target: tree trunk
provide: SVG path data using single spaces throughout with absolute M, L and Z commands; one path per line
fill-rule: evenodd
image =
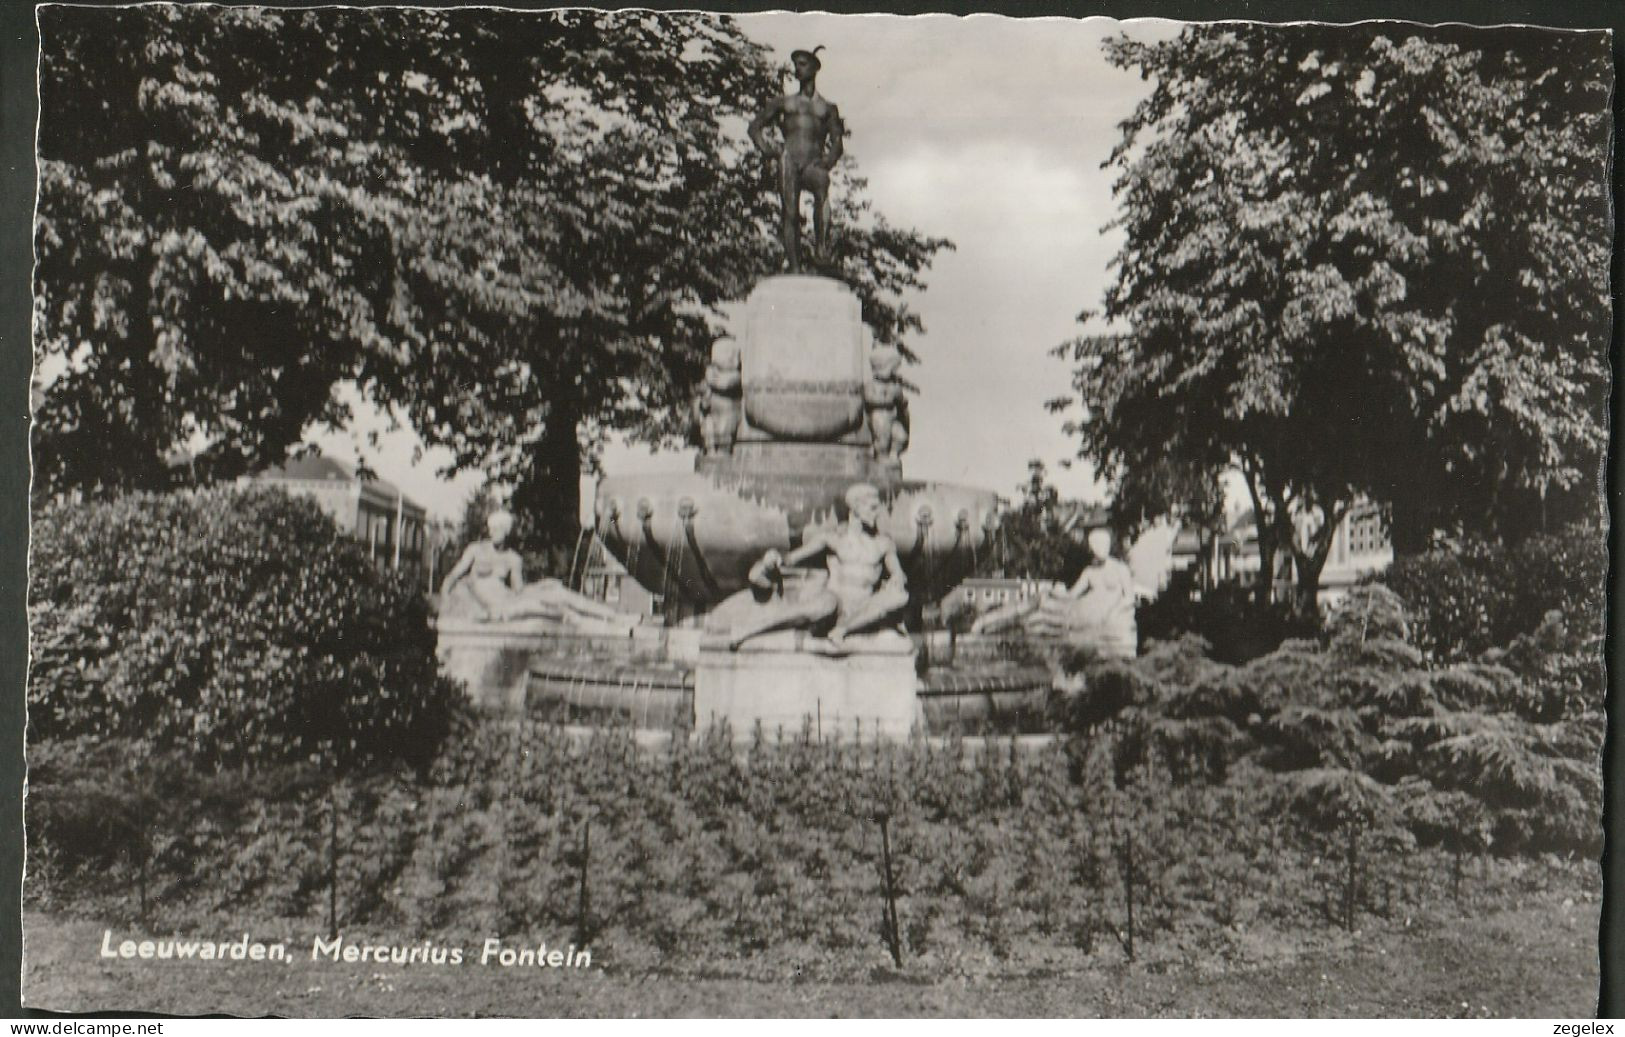
M 573 385 L 564 385 L 551 403 L 543 422 L 543 436 L 532 452 L 529 465 L 514 489 L 512 508 L 526 518 L 529 528 L 523 546 L 533 550 L 572 550 L 580 533 L 580 483 L 582 455 L 578 434 L 580 412 Z
M 1337 532 L 1349 510 L 1349 505 L 1341 502 L 1323 509 L 1323 522 L 1313 536 L 1307 550 L 1292 546 L 1296 578 L 1295 605 L 1299 610 L 1307 612 L 1318 607 L 1318 593 L 1321 577 Z
M 1215 583 L 1214 548 L 1216 541 L 1216 535 L 1204 528 L 1198 526 L 1198 589 L 1205 595 L 1211 591 Z
M 1272 603 L 1275 570 L 1276 548 L 1272 517 L 1266 515 L 1262 494 L 1257 484 L 1257 479 L 1252 470 L 1244 467 L 1243 472 L 1254 512 L 1254 522 L 1260 564 L 1257 585 L 1255 589 L 1255 602 L 1262 607 Z

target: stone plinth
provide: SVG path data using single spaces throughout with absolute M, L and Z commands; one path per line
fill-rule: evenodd
M 830 739 L 907 738 L 914 727 L 923 727 L 913 649 L 907 638 L 895 632 L 854 640 L 850 655 L 830 656 L 809 649 L 814 642 L 799 632 L 786 632 L 753 639 L 734 652 L 713 639 L 702 644 L 694 689 L 695 732 L 704 732 L 712 723 L 728 722 L 737 741 L 751 738 L 758 723 L 770 739 L 781 729 L 786 737 L 795 737 L 807 723 L 819 738 Z
M 867 366 L 866 354 L 868 335 L 857 296 L 845 284 L 828 278 L 808 276 L 778 276 L 760 282 L 746 302 L 745 327 L 741 342 L 741 368 L 746 425 L 740 438 L 749 440 L 757 430 L 778 439 L 828 441 L 863 430 L 862 392 Z
M 879 528 L 894 540 L 915 602 L 925 603 L 941 596 L 969 571 L 997 525 L 998 505 L 995 494 L 966 487 L 906 480 L 897 456 L 875 457 L 872 417 L 883 413 L 899 421 L 900 398 L 870 413 L 864 388 L 876 378 L 877 353 L 857 295 L 845 283 L 826 277 L 787 275 L 762 280 L 729 321 L 733 345 L 719 351 L 721 369 L 737 345 L 739 389 L 737 429 L 713 427 L 733 421 L 734 400 L 715 387 L 706 417 L 708 449 L 697 459 L 695 472 L 606 476 L 597 483 L 594 528 L 605 547 L 643 588 L 674 603 L 683 616 L 698 616 L 748 586 L 748 571 L 769 549 L 786 553 L 805 540 L 809 528 L 833 528 L 845 518 L 844 495 L 857 482 L 876 486 L 886 507 Z
M 529 673 L 533 657 L 540 653 L 553 658 L 599 658 L 607 655 L 629 657 L 636 651 L 659 652 L 662 632 L 657 628 L 638 628 L 631 634 L 565 629 L 545 618 L 503 622 L 485 622 L 445 617 L 437 622 L 437 656 L 442 674 L 465 683 L 472 704 L 479 709 L 519 713 L 525 708 Z

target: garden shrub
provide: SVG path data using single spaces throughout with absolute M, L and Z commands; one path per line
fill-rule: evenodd
M 1461 791 L 1439 790 L 1421 776 L 1412 776 L 1396 783 L 1393 790 L 1394 803 L 1405 823 L 1421 846 L 1439 846 L 1452 851 L 1486 851 L 1493 843 L 1491 813 L 1480 799 Z
M 1359 769 L 1375 746 L 1362 717 L 1355 710 L 1307 703 L 1285 705 L 1253 728 L 1263 753 L 1260 760 L 1273 770 L 1304 770 L 1326 765 Z
M 1475 655 L 1494 644 L 1490 617 L 1500 608 L 1489 546 L 1480 541 L 1469 541 L 1456 549 L 1440 548 L 1418 555 L 1397 557 L 1383 573 L 1373 576 L 1400 596 L 1415 617 L 1414 643 L 1426 653 L 1440 659 L 1459 659 Z
M 1602 711 L 1606 688 L 1600 638 L 1581 636 L 1567 623 L 1559 610 L 1551 610 L 1536 629 L 1518 637 L 1508 647 L 1485 652 L 1483 661 L 1510 669 L 1529 689 L 1521 698 L 1525 712 L 1531 719 L 1554 721 L 1571 714 Z
M 1133 897 L 1137 956 L 1178 955 L 1188 938 L 1223 945 L 1237 920 L 1301 923 L 1301 904 L 1259 905 L 1256 892 L 1308 865 L 1290 831 L 1273 832 L 1267 781 L 1252 773 L 1237 781 L 1182 785 L 1161 768 L 1141 766 L 1118 773 L 1111 760 L 1119 733 L 1024 752 L 994 744 L 970 759 L 964 745 L 820 743 L 803 737 L 765 742 L 742 754 L 713 733 L 649 751 L 620 731 L 578 739 L 548 725 L 490 721 L 458 733 L 425 775 L 321 771 L 317 782 L 270 790 L 176 767 L 167 807 L 141 822 L 150 844 L 174 844 L 177 852 L 94 856 L 87 844 L 59 845 L 41 810 L 97 779 L 89 759 L 66 754 L 39 774 L 50 794 L 30 802 L 29 899 L 76 915 L 133 920 L 138 880 L 151 887 L 149 927 L 198 926 L 210 917 L 267 924 L 282 918 L 324 932 L 330 902 L 341 929 L 468 935 L 544 933 L 592 945 L 595 963 L 707 974 L 849 975 L 889 962 L 880 933 L 882 894 L 880 816 L 887 816 L 906 961 L 957 974 L 996 963 L 1080 963 L 1093 953 L 1121 957 L 1111 938 L 1128 942 L 1126 899 Z
M 1172 717 L 1189 718 L 1222 718 L 1236 725 L 1244 725 L 1263 708 L 1256 689 L 1246 681 L 1238 678 L 1233 668 L 1215 666 L 1213 670 L 1202 674 L 1190 682 L 1165 686 L 1168 694 L 1161 700 L 1161 710 Z
M 1495 646 L 1504 646 L 1535 628 L 1553 609 L 1576 631 L 1576 636 L 1587 641 L 1601 637 L 1608 545 L 1603 531 L 1596 523 L 1580 523 L 1555 533 L 1538 535 L 1512 546 L 1470 539 L 1458 544 L 1395 560 L 1379 578 L 1405 601 L 1415 620 L 1414 644 L 1438 660 L 1469 659 Z
M 1153 701 L 1158 684 L 1155 677 L 1144 673 L 1135 663 L 1112 660 L 1100 662 L 1084 669 L 1085 681 L 1081 690 L 1067 699 L 1065 723 L 1070 731 L 1086 732 L 1115 718 L 1127 708 Z
M 891 966 L 882 934 L 881 816 L 888 820 L 906 968 L 943 976 L 1020 967 L 1073 968 L 1133 954 L 1147 963 L 1233 953 L 1252 925 L 1300 932 L 1331 896 L 1338 924 L 1401 904 L 1435 903 L 1450 861 L 1431 847 L 1540 852 L 1559 847 L 1572 822 L 1550 822 L 1535 808 L 1490 809 L 1477 797 L 1414 778 L 1392 784 L 1332 765 L 1273 773 L 1241 755 L 1224 776 L 1163 766 L 1162 756 L 1189 748 L 1155 741 L 1138 764 L 1120 766 L 1132 729 L 1124 722 L 1032 752 L 992 743 L 971 757 L 964 743 L 820 743 L 808 736 L 760 741 L 741 754 L 715 731 L 648 750 L 622 730 L 579 738 L 546 724 L 492 720 L 458 731 L 426 774 L 287 769 L 278 777 L 169 768 L 160 807 L 134 822 L 150 852 L 99 854 L 86 842 L 63 846 L 42 814 L 102 779 L 101 768 L 133 747 L 105 742 L 107 757 L 65 752 L 44 760 L 29 800 L 29 901 L 73 916 L 134 921 L 138 881 L 150 889 L 150 930 L 232 924 L 325 931 L 330 906 L 341 929 L 453 940 L 533 933 L 592 945 L 595 966 L 683 975 L 848 978 Z M 1578 821 L 1591 809 L 1577 787 L 1569 802 Z M 1223 733 L 1221 724 L 1188 724 L 1187 731 Z M 1351 841 L 1360 859 L 1345 866 Z
M 1273 651 L 1288 638 L 1309 638 L 1319 635 L 1319 616 L 1296 610 L 1287 602 L 1258 605 L 1249 589 L 1225 585 L 1208 592 L 1200 601 L 1192 601 L 1187 590 L 1173 584 L 1151 601 L 1139 606 L 1135 615 L 1141 646 L 1154 641 L 1171 641 L 1190 634 L 1209 642 L 1211 658 L 1229 664 L 1241 664 Z
M 1558 532 L 1533 536 L 1508 553 L 1504 578 L 1508 589 L 1501 612 L 1495 616 L 1494 645 L 1508 644 L 1515 636 L 1530 632 L 1546 613 L 1556 611 L 1575 639 L 1583 642 L 1602 637 L 1604 625 L 1608 560 L 1607 535 L 1598 523 L 1578 523 Z
M 1333 662 L 1318 643 L 1294 638 L 1275 651 L 1236 668 L 1235 681 L 1250 689 L 1252 699 L 1258 703 L 1258 713 L 1267 715 L 1295 701 L 1300 701 L 1313 689 L 1319 689 L 1325 685 Z
M 1332 645 L 1354 645 L 1377 641 L 1410 642 L 1410 620 L 1403 602 L 1392 590 L 1380 584 L 1368 584 L 1351 589 L 1340 604 L 1324 620 L 1324 634 Z
M 1390 822 L 1398 812 L 1391 788 L 1358 771 L 1337 767 L 1315 767 L 1300 771 L 1283 789 L 1290 809 L 1313 829 L 1324 833 L 1335 831 L 1343 825 L 1351 822 L 1377 826 Z
M 1536 719 L 1540 700 L 1530 683 L 1504 667 L 1479 663 L 1464 663 L 1437 670 L 1431 676 L 1432 698 L 1439 706 L 1451 710 L 1486 711 L 1494 712 L 1513 711 L 1529 719 Z
M 452 723 L 462 696 L 438 674 L 424 596 L 402 576 L 383 571 L 312 502 L 267 489 L 212 488 L 164 495 L 137 493 L 100 501 L 47 503 L 34 514 L 29 594 L 31 643 L 29 694 L 31 740 L 132 736 L 161 749 L 182 749 L 204 767 L 282 761 L 324 752 L 343 764 L 388 758 L 427 766 Z
M 1136 767 L 1155 765 L 1179 783 L 1222 782 L 1237 766 L 1261 767 L 1297 791 L 1285 806 L 1303 816 L 1304 805 L 1329 801 L 1330 792 L 1393 790 L 1396 807 L 1383 813 L 1386 825 L 1432 845 L 1492 848 L 1501 853 L 1571 850 L 1589 852 L 1600 844 L 1600 669 L 1556 616 L 1485 660 L 1432 668 L 1408 638 L 1418 629 L 1399 596 L 1379 584 L 1358 587 L 1325 619 L 1322 637 L 1285 639 L 1274 651 L 1235 667 L 1207 658 L 1205 641 L 1194 636 L 1153 644 L 1136 660 L 1085 665 L 1065 717 L 1075 733 L 1109 732 L 1112 771 L 1119 779 Z M 1476 805 L 1472 811 L 1458 810 L 1463 796 Z

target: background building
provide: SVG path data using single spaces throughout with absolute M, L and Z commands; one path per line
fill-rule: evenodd
M 1064 587 L 1059 581 L 1023 578 L 994 576 L 990 577 L 969 577 L 952 589 L 943 599 L 939 607 L 943 616 L 950 616 L 967 609 L 980 614 L 1012 604 L 1034 599 L 1048 589 Z
M 1161 582 L 1165 587 L 1174 573 L 1184 573 L 1190 582 L 1192 597 L 1199 600 L 1202 593 L 1222 585 L 1239 582 L 1237 563 L 1241 548 L 1236 535 L 1230 531 L 1201 530 L 1193 525 L 1180 526 L 1170 544 L 1170 570 Z M 1252 549 L 1255 556 L 1257 551 L 1255 535 Z
M 363 543 L 378 564 L 407 572 L 428 582 L 428 524 L 425 510 L 387 480 L 359 477 L 353 468 L 329 457 L 315 456 L 293 460 L 246 480 L 256 484 L 278 487 L 289 494 L 311 498 L 336 520 L 341 529 Z
M 580 592 L 603 601 L 624 613 L 641 616 L 652 616 L 659 613 L 663 604 L 662 597 L 648 591 L 631 576 L 623 565 L 603 547 L 594 533 L 579 585 Z
M 1338 528 L 1320 580 L 1319 602 L 1324 606 L 1335 606 L 1341 603 L 1351 587 L 1370 574 L 1387 568 L 1394 559 L 1394 553 L 1379 507 L 1370 501 L 1362 501 L 1354 506 Z
M 1201 536 L 1193 528 L 1181 528 L 1172 547 L 1172 571 L 1176 572 L 1195 570 L 1191 584 L 1195 596 L 1203 589 L 1228 584 L 1253 587 L 1260 577 L 1261 561 L 1255 513 L 1248 508 L 1232 521 L 1226 532 Z M 1363 500 L 1350 510 L 1337 530 L 1320 579 L 1319 604 L 1329 607 L 1339 604 L 1352 586 L 1371 574 L 1385 569 L 1395 557 L 1378 505 Z M 1289 594 L 1293 585 L 1292 560 L 1285 554 L 1277 554 L 1275 580 L 1277 597 Z M 1300 543 L 1307 543 L 1316 519 L 1300 515 L 1295 524 Z

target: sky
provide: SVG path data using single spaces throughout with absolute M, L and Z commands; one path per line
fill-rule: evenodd
M 771 13 L 736 16 L 742 30 L 787 62 L 790 50 L 824 45 L 818 92 L 838 105 L 849 132 L 846 142 L 878 211 L 894 223 L 954 241 L 957 250 L 941 253 L 925 277 L 927 288 L 909 299 L 926 328 L 908 340 L 922 362 L 905 372 L 921 391 L 911 399 L 912 438 L 903 462 L 908 477 L 964 483 L 1013 497 L 1032 457 L 1044 461 L 1064 496 L 1099 500 L 1105 491 L 1082 462 L 1063 470 L 1076 449 L 1044 402 L 1069 390 L 1069 366 L 1048 351 L 1081 331 L 1077 314 L 1100 303 L 1119 238 L 1102 228 L 1113 218 L 1112 172 L 1100 168 L 1121 135 L 1117 127 L 1150 88 L 1135 74 L 1107 66 L 1100 42 L 1124 30 L 1143 40 L 1173 36 L 1179 24 L 1158 20 L 1060 19 Z M 448 483 L 434 474 L 446 459 L 437 451 L 423 451 L 409 430 L 382 431 L 375 448 L 367 441 L 386 421 L 369 415 L 353 431 L 314 437 L 325 453 L 351 462 L 359 457 L 438 516 L 455 517 L 483 477 L 469 472 Z M 605 471 L 617 473 L 691 470 L 692 451 L 655 453 L 613 443 L 604 454 Z M 591 482 L 583 482 L 584 515 L 591 502 Z

